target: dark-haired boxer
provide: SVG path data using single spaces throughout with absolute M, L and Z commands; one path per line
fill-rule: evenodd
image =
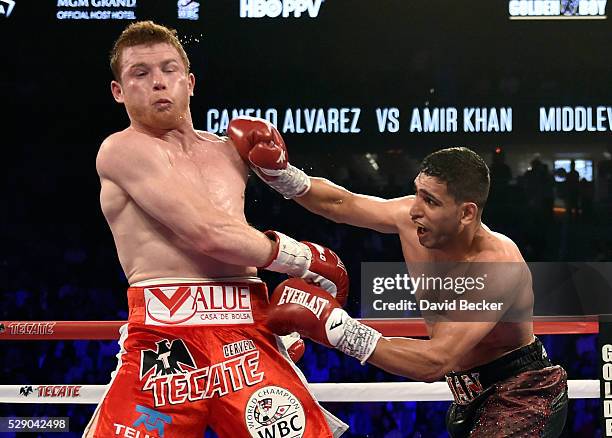
M 408 269 L 411 273 L 450 263 L 465 269 L 490 270 L 484 291 L 489 302 L 502 302 L 503 306 L 482 310 L 476 318 L 465 320 L 458 310 L 450 310 L 435 318 L 426 319 L 429 339 L 388 338 L 350 318 L 341 308 L 328 313 L 334 315 L 326 320 L 313 318 L 313 313 L 293 302 L 282 301 L 280 307 L 287 306 L 293 311 L 282 311 L 286 321 L 281 327 L 272 324 L 279 333 L 291 328 L 320 342 L 333 346 L 363 362 L 368 362 L 392 373 L 423 381 L 435 381 L 445 376 L 455 398 L 447 416 L 447 428 L 453 437 L 559 436 L 565 422 L 567 405 L 567 376 L 563 369 L 550 363 L 540 342 L 534 336 L 532 324 L 533 298 L 531 275 L 517 246 L 508 237 L 492 231 L 480 221 L 489 191 L 489 170 L 482 158 L 468 148 L 449 148 L 432 153 L 425 158 L 414 181 L 416 194 L 389 200 L 353 193 L 324 179 L 310 177 L 289 163 L 286 147 L 277 129 L 265 120 L 239 117 L 231 122 L 227 132 L 238 139 L 257 133 L 261 143 L 234 141 L 240 154 L 263 180 L 286 198 L 291 198 L 309 210 L 333 221 L 399 235 Z M 314 336 L 306 327 L 318 324 L 326 329 Z M 419 290 L 416 295 L 423 299 L 425 291 Z
M 189 69 L 189 62 L 175 32 L 151 22 L 140 22 L 129 25 L 117 39 L 110 57 L 114 79 L 110 85 L 115 100 L 125 106 L 130 120 L 129 127 L 106 138 L 97 154 L 97 169 L 101 183 L 100 203 L 115 240 L 118 256 L 130 285 L 128 292 L 129 313 L 128 324 L 122 327 L 118 368 L 84 435 L 90 437 L 128 437 L 201 438 L 208 425 L 221 437 L 296 436 L 314 438 L 339 436 L 347 426 L 323 410 L 309 392 L 302 374 L 292 365 L 278 339 L 264 324 L 268 303 L 266 287 L 256 276 L 256 266 L 309 280 L 346 299 L 349 279 L 340 260 L 331 250 L 308 242 L 298 242 L 278 232 L 261 233 L 248 225 L 244 215 L 244 192 L 248 170 L 229 139 L 194 130 L 188 104 L 196 81 Z

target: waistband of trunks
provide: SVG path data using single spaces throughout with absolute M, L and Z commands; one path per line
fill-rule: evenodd
M 535 337 L 534 341 L 529 344 L 502 356 L 486 364 L 471 369 L 466 371 L 456 372 L 447 374 L 447 380 L 456 376 L 468 375 L 470 376 L 477 375 L 482 386 L 485 389 L 494 384 L 526 371 L 542 369 L 552 365 L 548 357 L 543 345 L 539 339 Z
M 540 340 L 536 337 L 533 342 L 509 353 L 493 361 L 481 366 L 475 368 L 469 371 L 479 373 L 481 382 L 485 388 L 498 382 L 509 378 L 526 371 L 542 369 L 552 365 Z
M 216 283 L 262 283 L 262 281 L 259 277 L 253 276 L 234 276 L 232 277 L 200 277 L 196 278 L 186 277 L 163 277 L 144 280 L 131 284 L 130 287 L 136 287 L 155 286 L 173 284 L 171 285 L 180 284 L 193 284 Z
M 212 279 L 192 278 L 161 278 L 136 283 L 128 288 L 129 322 L 140 323 L 151 325 L 223 325 L 253 323 L 255 317 L 264 313 L 269 303 L 266 284 L 256 277 L 233 277 Z

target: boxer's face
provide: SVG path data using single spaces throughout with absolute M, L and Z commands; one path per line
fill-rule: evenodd
M 417 236 L 421 245 L 427 248 L 434 249 L 441 249 L 462 231 L 463 203 L 459 203 L 448 192 L 446 183 L 437 178 L 420 173 L 414 181 L 415 185 L 416 197 L 410 212 L 413 223 L 417 226 Z
M 112 81 L 111 87 L 115 100 L 124 104 L 132 122 L 140 123 L 150 127 L 162 129 L 172 129 L 182 125 L 189 116 L 189 98 L 193 93 L 195 81 L 193 74 L 187 73 L 186 68 L 177 50 L 171 45 L 167 43 L 158 43 L 150 45 L 140 45 L 125 48 L 121 54 L 121 82 Z

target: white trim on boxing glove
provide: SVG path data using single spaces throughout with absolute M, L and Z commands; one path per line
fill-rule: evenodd
M 273 271 L 286 274 L 295 277 L 301 277 L 307 273 L 311 263 L 312 255 L 310 248 L 306 245 L 291 238 L 279 232 L 273 231 L 266 231 L 265 235 L 269 238 L 277 243 L 277 251 L 270 262 L 263 268 Z
M 278 335 L 282 343 L 287 351 L 289 351 L 292 346 L 297 342 L 301 341 L 301 335 L 297 332 L 292 332 L 286 335 Z
M 309 270 L 312 259 L 314 256 L 309 246 L 295 240 L 277 231 L 267 231 L 264 234 L 277 243 L 277 252 L 272 259 L 273 260 L 262 268 L 273 271 L 287 274 L 294 277 L 302 278 L 324 289 L 334 297 L 337 295 L 337 287 L 334 282 L 316 273 Z M 323 247 L 317 244 L 310 243 L 321 254 L 323 254 Z
M 309 191 L 311 186 L 310 177 L 302 170 L 288 164 L 286 169 L 278 170 L 266 169 L 251 165 L 251 169 L 267 184 L 279 193 L 286 199 L 291 199 L 303 196 Z
M 320 275 L 315 273 L 308 270 L 308 271 L 301 276 L 301 277 L 309 282 L 317 285 L 326 291 L 335 298 L 337 294 L 337 288 L 336 284 L 332 281 Z
M 326 335 L 330 344 L 340 351 L 359 360 L 363 366 L 374 351 L 379 339 L 383 336 L 380 332 L 353 319 L 342 308 L 335 308 L 332 311 L 325 324 Z

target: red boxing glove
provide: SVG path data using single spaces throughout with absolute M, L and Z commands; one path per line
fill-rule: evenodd
M 305 344 L 303 340 L 297 332 L 295 332 L 279 337 L 293 363 L 297 363 L 303 356 L 305 352 Z
M 302 241 L 310 250 L 312 255 L 310 265 L 306 274 L 301 277 L 309 282 L 319 286 L 331 294 L 342 307 L 346 305 L 349 289 L 349 278 L 345 266 L 336 253 L 328 248 L 312 242 Z
M 343 307 L 346 303 L 349 289 L 349 278 L 343 263 L 337 255 L 330 249 L 311 242 L 299 242 L 281 233 L 274 231 L 266 231 L 266 235 L 275 242 L 275 250 L 271 259 L 263 268 L 277 272 L 284 273 L 294 277 L 300 277 L 311 283 L 316 284 L 332 295 Z
M 228 126 L 227 133 L 232 140 L 241 157 L 247 162 L 256 166 L 264 171 L 268 170 L 277 171 L 287 169 L 288 159 L 287 150 L 284 142 L 279 132 L 271 123 L 264 119 L 248 117 L 240 117 L 232 119 Z
M 227 133 L 243 160 L 248 163 L 258 176 L 265 182 L 288 199 L 304 195 L 310 189 L 310 178 L 302 171 L 289 164 L 287 150 L 283 139 L 274 125 L 264 119 L 248 117 L 239 117 L 231 120 L 228 126 Z
M 284 281 L 277 286 L 271 295 L 267 321 L 268 327 L 274 332 L 280 335 L 285 335 L 295 331 L 319 343 L 333 347 L 336 343 L 328 338 L 326 327 L 326 323 L 335 309 L 341 310 L 340 305 L 334 300 L 332 296 L 317 286 L 307 283 L 302 279 L 292 278 Z
M 375 330 L 351 318 L 340 306 L 333 297 L 322 289 L 314 285 L 307 283 L 303 280 L 294 278 L 283 282 L 276 287 L 272 294 L 267 319 L 267 326 L 274 332 L 281 335 L 296 331 L 302 335 L 324 345 L 336 348 L 348 355 L 357 358 L 363 364 L 368 359 L 375 349 L 381 334 Z

